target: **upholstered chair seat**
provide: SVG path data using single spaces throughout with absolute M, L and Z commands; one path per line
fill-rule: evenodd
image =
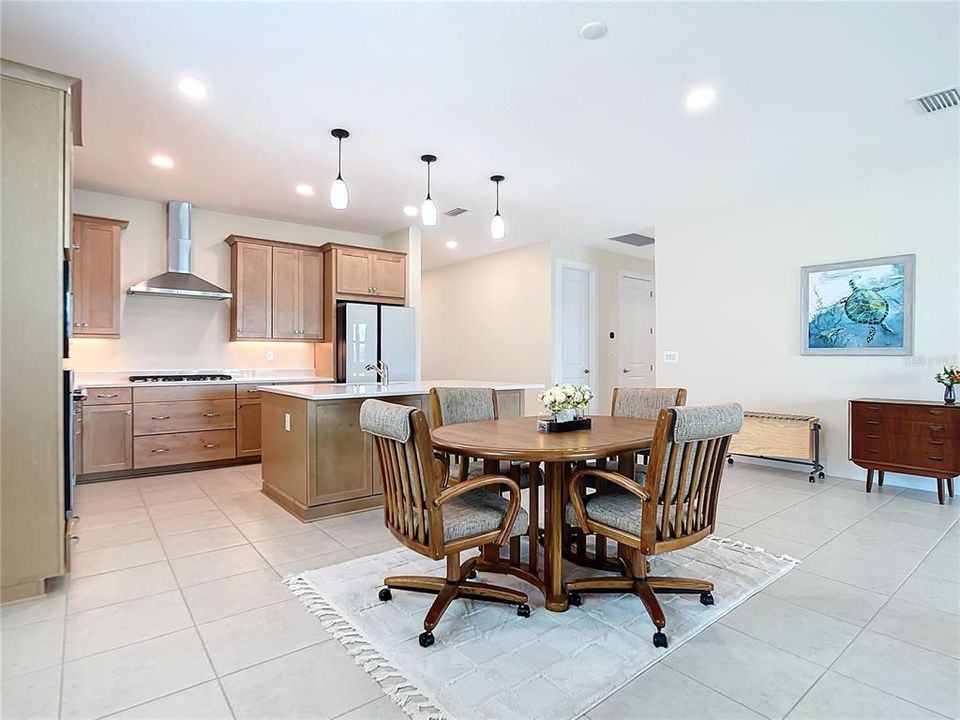
M 496 531 L 502 526 L 509 509 L 509 501 L 505 497 L 485 489 L 478 489 L 452 499 L 444 506 L 443 523 L 444 541 L 448 542 Z M 511 536 L 523 535 L 527 532 L 529 525 L 528 513 L 520 507 L 510 532 Z
M 635 494 L 616 489 L 588 495 L 584 502 L 587 517 L 592 521 L 609 526 L 628 534 L 639 536 L 641 529 L 641 516 L 643 503 Z M 578 524 L 575 508 L 571 502 L 566 505 L 565 520 L 572 525 Z M 660 504 L 657 508 L 657 540 L 663 540 L 660 530 L 665 505 Z M 673 520 L 668 520 L 671 534 L 675 527 Z M 675 513 L 676 504 L 670 507 L 670 513 Z M 681 516 L 681 526 L 685 519 Z

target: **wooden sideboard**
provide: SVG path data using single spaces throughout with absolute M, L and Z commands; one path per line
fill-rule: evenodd
M 936 478 L 939 503 L 944 504 L 944 485 L 951 498 L 954 494 L 953 478 L 960 474 L 960 407 L 939 402 L 881 399 L 868 399 L 850 400 L 849 417 L 849 443 L 850 461 L 867 470 L 866 491 L 871 493 L 875 470 L 878 474 L 878 485 L 883 486 L 884 473 L 888 471 Z

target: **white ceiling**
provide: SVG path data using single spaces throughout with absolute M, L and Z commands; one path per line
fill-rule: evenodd
M 799 189 L 838 183 L 958 153 L 958 110 L 922 117 L 907 99 L 958 83 L 958 3 L 582 3 L 371 4 L 3 2 L 3 57 L 80 77 L 84 83 L 84 147 L 76 152 L 76 179 L 81 187 L 161 200 L 183 198 L 204 207 L 379 234 L 407 225 L 402 206 L 419 203 L 424 193 L 423 152 L 436 153 L 433 195 L 443 211 L 459 205 L 472 211 L 427 233 L 425 265 L 430 267 L 534 241 L 601 243 L 610 236 L 647 229 L 666 219 Z M 344 144 L 344 174 L 352 204 L 346 213 L 329 209 L 325 193 L 335 173 L 336 145 L 328 131 L 343 126 L 353 134 Z M 489 238 L 494 173 L 504 173 L 501 207 L 508 226 L 508 240 L 497 244 Z M 706 82 L 718 90 L 716 107 L 693 116 L 684 107 L 684 92 Z M 175 92 L 176 81 L 186 74 L 202 79 L 209 87 L 209 99 L 192 103 Z M 591 42 L 578 38 L 580 25 L 600 19 L 611 28 L 606 38 Z M 173 156 L 176 169 L 161 172 L 147 161 L 157 151 Z M 305 199 L 292 191 L 299 182 L 313 183 L 318 194 Z M 451 236 L 460 242 L 456 252 L 442 246 Z

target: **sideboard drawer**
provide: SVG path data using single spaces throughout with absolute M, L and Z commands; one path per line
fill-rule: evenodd
M 134 436 L 144 435 L 233 428 L 236 424 L 235 419 L 236 405 L 233 399 L 184 401 L 145 403 L 134 403 Z
M 228 459 L 235 457 L 235 430 L 215 430 L 198 432 L 143 436 L 134 438 L 134 468 L 140 468 Z

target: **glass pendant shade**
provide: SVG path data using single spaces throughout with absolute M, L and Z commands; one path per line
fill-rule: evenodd
M 424 226 L 431 227 L 436 226 L 438 221 L 438 210 L 434 201 L 428 196 L 421 205 L 421 221 Z
M 505 238 L 506 232 L 505 221 L 498 211 L 492 218 L 490 227 L 492 238 L 495 240 L 501 240 Z
M 343 210 L 348 208 L 349 200 L 348 190 L 346 184 L 342 178 L 338 176 L 332 184 L 330 190 L 330 204 L 333 209 Z

